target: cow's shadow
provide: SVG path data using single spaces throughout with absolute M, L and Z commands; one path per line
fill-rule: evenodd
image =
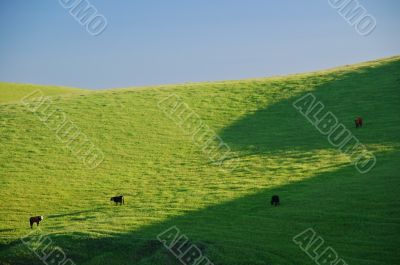
M 82 214 L 95 213 L 99 212 L 99 211 L 107 209 L 107 208 L 103 206 L 104 207 L 98 207 L 85 210 L 69 212 L 69 213 L 54 214 L 47 216 L 46 215 L 46 219 L 52 219 L 68 217 L 72 217 L 82 215 Z

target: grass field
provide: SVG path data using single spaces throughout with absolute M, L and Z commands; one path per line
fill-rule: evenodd
M 176 226 L 216 265 L 298 265 L 315 263 L 291 239 L 296 235 L 310 227 L 350 265 L 400 265 L 400 185 L 400 134 L 400 56 L 376 61 L 319 72 L 272 78 L 98 91 L 75 90 L 66 88 L 31 86 L 2 83 L 0 89 L 0 264 L 44 264 L 19 239 L 30 233 L 29 216 L 43 215 L 45 219 L 30 237 L 48 235 L 53 242 L 52 247 L 60 247 L 75 264 L 116 264 L 163 265 L 182 264 L 157 241 L 157 235 L 172 226 Z M 376 166 L 367 174 L 360 174 L 352 164 L 349 157 L 338 151 L 291 105 L 294 101 L 311 91 L 377 158 Z M 37 88 L 52 97 L 52 105 L 63 110 L 66 114 L 104 154 L 104 161 L 96 169 L 87 169 L 44 124 L 18 100 Z M 157 103 L 171 94 L 177 95 L 210 126 L 237 155 L 234 170 L 224 170 L 211 162 L 186 133 L 160 110 Z M 114 206 L 108 198 L 120 194 L 125 195 L 125 206 Z M 283 204 L 279 207 L 271 207 L 268 202 L 273 194 L 279 194 Z M 366 121 L 362 129 L 354 129 L 354 119 L 359 115 Z
M 40 89 L 44 95 L 49 96 L 74 95 L 77 94 L 84 94 L 88 91 L 80 89 L 63 87 L 53 86 L 45 86 L 26 84 L 21 84 L 0 82 L 0 104 L 5 103 L 16 103 L 20 102 L 21 98 L 22 98 L 33 91 Z

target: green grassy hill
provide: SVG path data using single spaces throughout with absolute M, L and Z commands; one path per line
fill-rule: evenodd
M 104 153 L 104 160 L 96 169 L 89 169 L 31 112 L 18 100 L 25 95 L 8 89 L 10 84 L 0 85 L 0 143 L 0 264 L 43 264 L 19 239 L 30 232 L 29 216 L 43 215 L 45 219 L 30 237 L 48 235 L 53 243 L 51 247 L 59 247 L 77 264 L 116 264 L 163 265 L 182 264 L 157 241 L 157 235 L 172 226 L 177 226 L 215 265 L 314 264 L 311 260 L 291 239 L 310 226 L 325 240 L 325 247 L 330 246 L 350 265 L 367 265 L 400 264 L 399 246 L 400 218 L 399 181 L 400 137 L 400 56 L 377 61 L 312 73 L 273 78 L 100 91 L 89 92 L 62 90 L 65 96 L 52 96 L 50 105 L 60 110 Z M 348 156 L 338 151 L 291 105 L 294 101 L 311 91 L 377 158 L 376 166 L 367 174 L 359 174 Z M 158 102 L 172 94 L 177 95 L 211 128 L 229 145 L 236 157 L 225 167 L 212 163 L 187 134 L 158 107 Z M 114 206 L 108 198 L 120 194 L 125 195 L 125 206 Z M 283 203 L 279 208 L 271 207 L 268 202 L 273 194 L 279 194 Z M 365 121 L 363 129 L 354 129 L 354 119 L 361 115 Z M 46 92 L 49 87 L 39 87 Z
M 44 86 L 27 84 L 7 83 L 0 83 L 0 104 L 7 103 L 18 103 L 20 100 L 22 98 L 31 92 L 40 89 L 44 95 L 51 96 L 73 95 L 78 94 L 85 94 L 90 91 L 75 88 L 71 88 L 55 86 Z

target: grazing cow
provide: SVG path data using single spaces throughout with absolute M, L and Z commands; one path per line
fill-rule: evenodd
M 280 199 L 278 195 L 273 195 L 271 199 L 271 205 L 277 206 L 280 205 Z
M 31 229 L 33 228 L 33 224 L 36 223 L 37 223 L 37 226 L 39 226 L 40 221 L 42 221 L 44 219 L 43 216 L 37 216 L 35 217 L 31 217 L 30 220 L 30 225 Z
M 356 128 L 362 127 L 363 123 L 363 119 L 360 117 L 359 117 L 355 120 L 355 124 Z
M 116 204 L 116 206 L 119 202 L 120 205 L 124 204 L 124 197 L 122 196 L 114 196 L 116 197 L 111 197 L 110 201 L 114 201 Z

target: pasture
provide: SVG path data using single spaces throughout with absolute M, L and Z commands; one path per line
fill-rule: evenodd
M 43 264 L 19 239 L 33 231 L 30 237 L 46 235 L 77 265 L 113 264 L 164 265 L 183 264 L 157 241 L 157 235 L 174 225 L 216 265 L 290 265 L 313 264 L 312 260 L 292 241 L 293 237 L 308 228 L 312 228 L 350 265 L 386 265 L 400 264 L 399 246 L 400 212 L 400 163 L 400 56 L 318 72 L 269 78 L 96 91 L 2 83 L 0 90 L 0 265 Z M 292 106 L 293 101 L 311 91 L 377 158 L 376 166 L 367 174 L 359 174 L 347 155 L 340 152 Z M 104 153 L 104 161 L 95 169 L 86 168 L 44 124 L 19 101 L 26 94 L 38 88 L 51 97 L 52 105 L 63 110 L 71 121 Z M 177 95 L 211 128 L 218 134 L 237 156 L 233 170 L 225 170 L 211 162 L 183 130 L 160 110 L 157 103 L 171 94 Z M 29 228 L 29 217 L 44 215 L 39 227 Z M 109 198 L 120 194 L 125 196 L 125 204 L 117 207 Z M 282 204 L 278 207 L 271 207 L 270 200 L 273 194 L 279 194 Z M 364 120 L 363 128 L 355 129 L 354 119 L 360 115 Z

